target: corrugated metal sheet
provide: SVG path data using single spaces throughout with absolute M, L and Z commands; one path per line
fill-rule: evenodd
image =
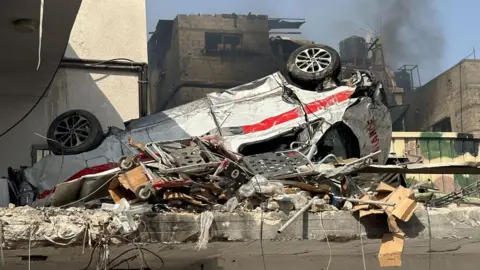
M 391 151 L 395 153 L 397 157 L 404 157 L 413 162 L 418 160 L 425 164 L 475 161 L 480 162 L 479 149 L 480 138 L 468 134 L 445 132 L 393 132 L 392 136 Z M 449 193 L 464 187 L 480 179 L 480 175 L 460 174 L 407 174 L 407 181 L 412 182 L 424 181 L 430 179 L 442 192 Z

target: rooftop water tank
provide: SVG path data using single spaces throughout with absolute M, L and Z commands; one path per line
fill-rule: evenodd
M 343 40 L 339 43 L 340 53 L 341 59 L 343 63 L 352 63 L 356 66 L 360 68 L 365 68 L 365 65 L 367 49 L 366 41 L 363 37 L 357 36 L 352 36 Z
M 395 73 L 395 79 L 397 87 L 405 89 L 403 90 L 405 91 L 412 91 L 412 81 L 410 73 L 405 70 L 401 70 L 396 72 Z

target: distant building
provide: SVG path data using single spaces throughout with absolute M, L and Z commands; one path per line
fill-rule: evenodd
M 289 44 L 289 40 L 281 39 L 270 40 L 270 35 L 283 33 L 272 33 L 271 29 L 297 29 L 305 22 L 300 19 L 294 19 L 286 20 L 269 18 L 265 15 L 246 15 L 225 14 L 221 15 L 179 15 L 173 20 L 160 20 L 148 43 L 149 68 L 152 97 L 152 104 L 153 111 L 160 111 L 204 97 L 207 93 L 227 89 L 259 78 L 274 72 L 281 68 L 281 63 L 273 56 L 271 44 L 275 44 L 275 52 L 279 54 L 283 53 L 282 42 Z M 286 51 L 292 51 L 300 45 L 289 49 L 286 44 Z
M 465 59 L 421 87 L 411 91 L 406 91 L 405 96 L 405 102 L 411 105 L 405 119 L 407 131 L 423 131 L 446 132 L 472 133 L 480 134 L 480 60 Z
M 372 72 L 376 79 L 382 82 L 385 90 L 390 112 L 392 119 L 392 127 L 394 131 L 404 131 L 404 116 L 409 107 L 404 101 L 404 88 L 401 87 L 406 84 L 410 87 L 412 74 L 410 73 L 416 68 L 406 67 L 407 69 L 401 71 L 406 73 L 407 77 L 402 80 L 396 79 L 397 75 L 400 71 L 396 72 L 386 65 L 383 48 L 380 37 L 371 38 L 368 42 L 365 38 L 359 36 L 351 36 L 339 42 L 339 51 L 342 62 L 342 76 L 344 79 L 349 77 L 354 70 L 363 69 L 367 69 Z

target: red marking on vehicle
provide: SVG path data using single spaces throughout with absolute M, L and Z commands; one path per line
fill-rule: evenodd
M 284 123 L 298 118 L 303 116 L 303 111 L 296 108 L 276 116 L 268 118 L 258 123 L 244 126 L 242 128 L 245 134 L 267 130 L 276 125 Z M 312 114 L 325 108 L 344 101 L 348 99 L 355 91 L 346 90 L 320 100 L 316 100 L 303 106 L 307 114 Z M 76 179 L 86 175 L 100 173 L 118 167 L 118 163 L 110 163 L 102 165 L 86 168 L 76 173 L 65 181 L 66 182 Z M 37 196 L 40 199 L 44 198 L 55 191 L 55 187 L 54 189 L 45 191 Z M 152 158 L 142 153 L 137 156 L 141 161 L 151 160 Z
M 100 173 L 118 167 L 118 163 L 109 163 L 105 164 L 91 167 L 85 168 L 78 172 L 73 175 L 65 181 L 62 182 L 67 182 L 81 177 L 86 175 Z M 37 196 L 40 199 L 44 198 L 55 191 L 55 187 L 51 190 L 46 190 Z
M 296 119 L 303 116 L 303 112 L 296 108 L 279 115 L 267 118 L 260 122 L 255 124 L 243 126 L 242 128 L 245 134 L 247 134 L 255 132 L 268 130 L 274 126 Z M 321 110 L 325 108 L 344 101 L 348 99 L 355 91 L 348 91 L 343 91 L 323 99 L 314 101 L 303 106 L 307 114 L 312 114 Z
M 372 119 L 367 121 L 367 129 L 368 133 L 372 146 L 372 152 L 376 152 L 380 149 L 378 133 L 377 132 L 376 121 Z

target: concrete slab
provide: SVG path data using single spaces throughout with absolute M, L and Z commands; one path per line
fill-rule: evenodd
M 260 239 L 260 231 L 263 226 L 263 239 L 277 241 L 300 240 L 325 240 L 325 234 L 336 241 L 346 241 L 358 238 L 360 226 L 368 238 L 380 238 L 384 232 L 389 231 L 385 215 L 373 215 L 362 218 L 360 225 L 357 217 L 346 211 L 331 211 L 320 213 L 307 213 L 296 221 L 280 235 L 276 232 L 294 212 L 288 214 L 281 212 L 264 212 L 262 225 L 262 212 L 222 213 L 214 212 L 214 221 L 210 230 L 210 234 L 216 241 L 248 241 Z M 475 207 L 450 209 L 442 208 L 426 210 L 418 208 L 410 221 L 406 223 L 398 220 L 398 225 L 406 234 L 407 238 L 424 239 L 429 239 L 429 226 L 432 238 L 448 238 L 452 239 L 459 238 L 480 237 L 480 208 Z M 195 240 L 199 233 L 199 215 L 189 214 L 163 214 L 144 217 L 139 232 L 145 242 L 170 242 L 179 243 Z
M 332 255 L 331 269 L 363 269 L 362 243 L 359 239 L 359 226 L 362 232 L 367 269 L 379 269 L 377 255 L 380 245 L 380 235 L 388 229 L 384 218 L 377 216 L 366 218 L 360 222 L 348 212 L 336 211 L 337 212 L 307 213 L 279 236 L 276 231 L 288 218 L 287 214 L 279 212 L 263 213 L 263 229 L 262 227 L 262 212 L 214 213 L 214 221 L 210 230 L 210 241 L 205 250 L 197 251 L 195 245 L 199 235 L 199 214 L 153 214 L 142 217 L 141 225 L 137 234 L 143 243 L 142 246 L 163 258 L 165 266 L 161 268 L 162 262 L 147 250 L 143 252 L 146 262 L 151 269 L 195 270 L 200 269 L 263 269 L 263 256 L 269 269 L 326 269 L 331 249 Z M 477 254 L 480 249 L 480 208 L 457 208 L 455 209 L 417 209 L 414 218 L 407 223 L 399 223 L 400 227 L 406 232 L 407 238 L 403 257 L 403 269 L 426 269 L 430 266 L 434 269 L 477 269 L 480 262 L 480 258 Z M 93 262 L 89 269 L 94 269 L 98 258 L 98 249 L 93 252 L 89 247 L 82 254 L 83 234 L 70 246 L 55 246 L 51 241 L 45 241 L 40 234 L 34 234 L 31 240 L 32 247 L 31 252 L 32 258 L 41 261 L 31 261 L 32 269 L 51 269 L 56 266 L 65 269 L 84 269 L 93 253 Z M 5 269 L 18 269 L 27 267 L 28 257 L 28 234 L 11 234 L 6 233 L 3 240 L 9 243 L 17 243 L 18 249 L 4 250 Z M 21 226 L 26 229 L 33 224 L 55 228 L 52 220 L 63 220 L 76 223 L 78 219 L 62 217 L 62 211 L 51 212 L 47 218 L 42 211 L 29 209 L 29 213 L 33 217 L 18 219 L 23 224 L 4 224 L 4 232 L 10 230 L 9 226 Z M 139 253 L 132 244 L 127 244 L 125 239 L 121 245 L 108 245 L 110 260 L 125 251 L 131 250 L 115 262 Z M 140 269 L 139 260 L 129 261 L 130 269 Z M 0 211 L 0 219 L 13 218 L 4 211 Z M 78 211 L 64 211 L 63 215 L 78 214 Z M 430 240 L 433 252 L 428 252 Z M 125 262 L 122 269 L 129 269 Z M 261 230 L 264 241 L 260 241 Z M 431 231 L 432 240 L 428 239 Z

